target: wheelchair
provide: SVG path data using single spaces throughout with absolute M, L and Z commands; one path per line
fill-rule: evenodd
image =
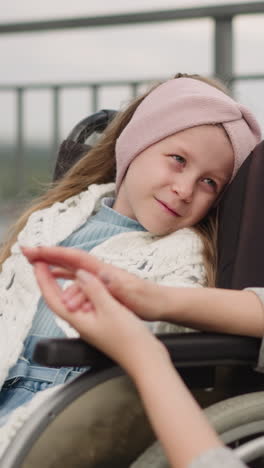
M 82 468 L 127 468 L 165 468 L 169 466 L 159 444 L 155 438 L 140 402 L 136 389 L 120 367 L 96 349 L 79 339 L 53 339 L 41 341 L 35 349 L 34 360 L 46 366 L 91 366 L 91 370 L 58 389 L 38 408 L 18 431 L 6 450 L 0 462 L 0 468 L 54 468 Z M 232 445 L 245 462 L 250 462 L 264 455 L 264 376 L 254 371 L 257 363 L 261 340 L 256 338 L 202 332 L 185 334 L 168 334 L 159 336 L 168 349 L 172 360 L 186 383 L 205 410 L 206 415 L 225 443 Z M 263 286 L 264 260 L 264 250 L 262 244 L 264 237 L 264 220 L 261 216 L 264 173 L 264 141 L 255 148 L 245 162 L 220 201 L 217 286 L 229 289 L 240 289 L 250 286 Z M 54 180 L 58 179 L 84 154 L 88 151 L 97 134 L 101 134 L 117 112 L 110 110 L 102 110 L 80 122 L 61 145 L 54 172 Z

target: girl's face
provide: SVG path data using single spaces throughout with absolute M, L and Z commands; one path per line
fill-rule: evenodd
M 168 137 L 149 147 L 133 160 L 121 185 L 114 207 L 116 211 L 130 218 L 135 219 L 148 231 L 156 235 L 166 235 L 179 229 L 195 225 L 206 215 L 231 177 L 233 169 L 234 158 L 231 144 L 223 128 L 219 126 L 207 125 L 202 125 L 185 130 Z

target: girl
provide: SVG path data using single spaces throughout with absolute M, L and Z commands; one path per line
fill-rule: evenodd
M 212 284 L 213 256 L 213 222 L 208 213 L 249 153 L 260 140 L 260 129 L 255 119 L 249 111 L 229 97 L 215 84 L 196 76 L 188 77 L 180 75 L 156 87 L 135 101 L 116 118 L 96 147 L 80 161 L 19 221 L 15 234 L 2 253 L 3 264 L 0 285 L 1 342 L 2 349 L 0 373 L 0 423 L 4 424 L 16 408 L 31 400 L 33 395 L 77 376 L 82 370 L 78 368 L 63 368 L 59 371 L 33 365 L 32 350 L 40 338 L 64 336 L 70 330 L 64 322 L 55 322 L 52 314 L 40 297 L 32 269 L 20 251 L 20 246 L 56 245 L 80 248 L 92 252 L 107 263 L 111 263 L 141 277 L 160 284 L 184 286 L 203 286 Z M 173 326 L 153 322 L 152 331 L 169 331 Z M 13 429 L 4 428 L 1 442 L 6 441 Z
M 120 364 L 130 376 L 136 385 L 151 423 L 163 447 L 172 468 L 219 468 L 225 466 L 229 468 L 247 468 L 244 464 L 235 457 L 230 449 L 224 447 L 186 387 L 171 362 L 166 349 L 161 342 L 157 340 L 134 314 L 112 296 L 100 280 L 86 271 L 90 260 L 85 263 L 84 253 L 69 249 L 53 248 L 49 249 L 25 249 L 25 253 L 35 265 L 35 272 L 43 294 L 48 303 L 59 316 L 68 321 L 80 333 L 81 337 L 100 349 Z M 187 304 L 184 310 L 188 309 L 188 297 L 191 292 L 196 297 L 195 310 L 201 306 L 204 314 L 212 315 L 210 291 L 215 291 L 217 301 L 225 299 L 225 292 L 205 289 L 185 291 L 174 288 L 154 285 L 150 282 L 144 282 L 110 266 L 103 266 L 96 260 L 91 259 L 89 270 L 97 269 L 97 274 L 112 292 L 118 292 L 119 298 L 128 302 L 134 301 L 137 309 L 143 311 L 143 316 L 153 319 L 161 304 L 167 318 L 174 319 L 172 311 L 179 309 L 177 294 L 182 304 L 181 292 Z M 54 265 L 62 266 L 60 273 L 75 278 L 75 282 L 71 289 L 71 293 L 61 291 L 47 265 L 43 259 Z M 238 292 L 234 297 L 234 304 L 228 309 L 235 310 L 237 302 L 238 315 L 241 311 L 239 301 L 239 295 L 256 309 L 256 313 L 260 313 L 258 301 L 251 292 Z M 73 289 L 86 299 L 85 303 L 73 312 L 72 307 Z M 201 301 L 200 292 L 209 301 Z M 224 301 L 221 312 L 227 313 Z M 122 286 L 127 279 L 130 286 Z M 140 288 L 141 282 L 144 287 L 144 295 Z M 264 325 L 262 316 L 262 335 L 264 332 Z M 212 305 L 217 308 L 218 301 Z M 121 293 L 116 287 L 121 286 Z M 160 396 L 166 394 L 166 399 Z M 123 282 L 118 281 L 122 276 Z

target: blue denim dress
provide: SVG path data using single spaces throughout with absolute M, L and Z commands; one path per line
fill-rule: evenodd
M 66 383 L 82 374 L 88 368 L 72 367 L 67 367 L 53 368 L 41 366 L 34 362 L 32 358 L 36 343 L 42 338 L 37 335 L 29 335 L 25 342 L 25 350 L 22 356 L 18 360 L 15 366 L 11 369 L 7 378 L 0 392 L 0 426 L 5 424 L 11 412 L 20 406 L 30 401 L 36 393 L 59 384 Z

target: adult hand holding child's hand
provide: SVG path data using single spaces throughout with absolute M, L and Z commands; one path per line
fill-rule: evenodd
M 138 354 L 138 359 L 142 359 L 147 340 L 153 342 L 151 347 L 162 348 L 158 341 L 154 339 L 143 322 L 137 318 L 135 314 L 113 297 L 106 287 L 112 284 L 114 290 L 123 277 L 131 282 L 129 289 L 135 297 L 138 290 L 131 287 L 134 283 L 147 283 L 124 271 L 99 261 L 92 256 L 76 249 L 62 248 L 58 247 L 52 248 L 40 247 L 42 248 L 23 248 L 24 253 L 33 265 L 36 277 L 43 296 L 49 307 L 59 316 L 65 320 L 80 333 L 81 337 L 107 354 L 115 360 L 131 374 L 136 374 L 135 355 Z M 64 292 L 56 280 L 56 276 L 71 277 L 75 282 Z M 80 306 L 71 310 L 68 306 L 64 296 L 65 292 L 73 301 L 80 302 Z M 85 266 L 87 269 L 88 264 L 83 262 L 85 257 L 90 260 L 89 269 L 94 272 L 89 273 L 81 267 Z M 58 266 L 54 274 L 50 268 L 49 264 Z M 119 298 L 123 295 L 126 288 L 119 292 Z M 101 275 L 105 279 L 106 284 L 99 280 Z M 131 295 L 127 302 L 132 301 Z M 109 279 L 113 277 L 113 282 Z
M 35 267 L 35 271 L 43 294 L 48 305 L 54 310 L 57 305 L 58 299 L 71 311 L 75 311 L 80 309 L 89 310 L 90 306 L 89 301 L 89 296 L 83 292 L 78 283 L 75 282 L 64 291 L 59 288 L 55 278 L 75 279 L 77 270 L 81 269 L 91 273 L 98 277 L 108 290 L 119 302 L 135 312 L 140 318 L 151 321 L 162 320 L 164 311 L 168 310 L 169 288 L 139 278 L 131 274 L 126 271 L 101 261 L 94 256 L 81 250 L 62 247 L 45 247 L 29 248 L 27 247 L 22 249 L 24 254 Z M 45 284 L 42 280 L 44 273 L 44 266 L 40 268 L 35 266 L 40 262 L 52 266 L 52 270 L 45 269 Z M 42 273 L 40 277 L 40 270 Z

